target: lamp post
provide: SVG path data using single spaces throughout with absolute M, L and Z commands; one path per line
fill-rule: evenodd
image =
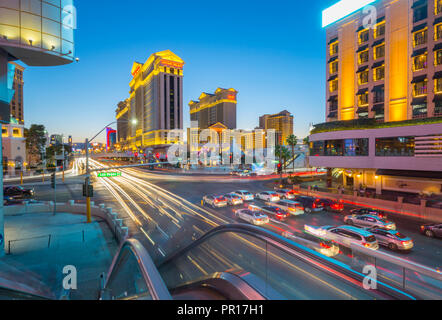
M 110 126 L 119 122 L 131 123 L 131 124 L 135 125 L 139 122 L 138 121 L 137 119 L 132 119 L 131 121 L 121 120 L 115 121 L 107 125 L 100 131 L 91 139 L 87 139 L 85 140 L 86 156 L 86 172 L 85 187 L 86 195 L 87 217 L 87 223 L 91 223 L 91 202 L 90 183 L 90 179 L 89 158 L 89 144 Z

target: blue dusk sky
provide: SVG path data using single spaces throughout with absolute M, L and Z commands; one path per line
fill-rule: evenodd
M 184 72 L 184 127 L 188 127 L 190 121 L 188 102 L 199 97 L 202 91 L 213 92 L 217 87 L 234 88 L 239 91 L 237 116 L 239 128 L 252 129 L 257 126 L 259 116 L 268 113 L 277 113 L 285 109 L 293 113 L 295 120 L 295 133 L 300 139 L 308 135 L 309 123 L 325 122 L 325 59 L 326 51 L 325 30 L 321 28 L 321 11 L 338 0 L 295 1 L 291 0 L 257 1 L 243 0 L 209 1 L 184 0 L 154 1 L 150 0 L 112 1 L 77 0 L 78 28 L 75 34 L 76 54 L 80 59 L 79 63 L 58 67 L 28 67 L 25 72 L 25 118 L 26 126 L 36 123 L 45 125 L 50 134 L 56 133 L 73 136 L 75 142 L 83 141 L 114 120 L 117 103 L 128 97 L 131 67 L 134 61 L 145 62 L 152 53 L 169 49 L 186 61 Z M 104 143 L 104 136 L 99 139 Z

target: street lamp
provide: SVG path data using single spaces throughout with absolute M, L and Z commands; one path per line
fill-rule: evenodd
M 86 153 L 86 177 L 85 181 L 87 212 L 87 223 L 91 223 L 91 204 L 90 183 L 90 179 L 89 158 L 89 144 L 103 132 L 107 128 L 114 124 L 118 123 L 119 122 L 130 123 L 135 126 L 138 122 L 138 120 L 134 118 L 135 119 L 129 120 L 121 120 L 115 121 L 107 125 L 100 131 L 91 139 L 86 139 L 85 143 Z

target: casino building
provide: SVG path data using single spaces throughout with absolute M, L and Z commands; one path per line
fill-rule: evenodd
M 325 115 L 327 122 L 315 126 L 310 136 L 311 150 L 310 165 L 332 169 L 342 169 L 344 185 L 357 187 L 364 185 L 380 193 L 384 190 L 400 191 L 406 193 L 442 193 L 442 0 L 380 0 L 376 1 L 356 1 L 352 3 L 370 4 L 376 8 L 373 24 L 364 24 L 371 10 L 363 10 L 362 6 L 349 12 L 338 4 L 324 11 L 323 16 L 327 37 L 326 79 L 327 85 Z
M 118 143 L 126 150 L 161 153 L 165 154 L 169 146 L 177 141 L 168 141 L 167 137 L 170 130 L 183 129 L 183 73 L 184 61 L 169 50 L 153 53 L 145 63 L 134 62 L 131 72 L 133 78 L 130 83 L 129 98 L 119 103 L 116 112 L 118 131 Z
M 234 89 L 227 89 L 219 88 L 213 93 L 202 93 L 197 101 L 192 100 L 189 104 L 190 110 L 190 117 L 192 122 L 198 122 L 198 128 L 202 130 L 207 129 L 212 126 L 219 123 L 223 125 L 228 129 L 236 129 L 237 125 L 237 98 L 238 92 Z

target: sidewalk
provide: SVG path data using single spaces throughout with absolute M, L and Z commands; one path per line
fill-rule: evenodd
M 16 281 L 23 282 L 32 286 L 39 283 L 47 287 L 58 299 L 63 291 L 63 267 L 71 265 L 77 269 L 78 283 L 78 290 L 71 291 L 71 299 L 93 300 L 98 298 L 98 293 L 101 273 L 107 271 L 118 248 L 118 245 L 112 233 L 105 222 L 96 219 L 90 224 L 85 224 L 85 216 L 67 213 L 57 213 L 54 217 L 53 213 L 31 213 L 21 215 L 5 216 L 5 247 L 7 255 L 0 259 L 0 273 L 5 274 Z

